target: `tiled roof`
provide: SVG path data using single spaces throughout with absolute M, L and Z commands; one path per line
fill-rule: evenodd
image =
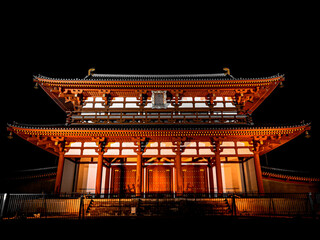
M 60 81 L 149 81 L 147 80 L 154 81 L 184 81 L 182 80 L 188 81 L 192 80 L 193 81 L 211 80 L 215 81 L 222 80 L 230 81 L 235 80 L 235 81 L 240 80 L 264 80 L 266 79 L 281 78 L 285 76 L 282 74 L 278 74 L 267 77 L 252 78 L 252 77 L 247 78 L 239 77 L 241 78 L 236 78 L 230 75 L 227 75 L 223 73 L 216 73 L 214 74 L 157 74 L 159 75 L 153 74 L 96 74 L 88 75 L 83 78 L 59 78 L 49 77 L 41 75 L 34 76 L 35 79 L 40 79 Z
M 257 129 L 290 128 L 301 127 L 310 125 L 312 123 L 306 123 L 302 122 L 299 124 L 290 125 L 280 124 L 271 124 L 249 125 L 232 125 L 220 124 L 222 125 L 214 124 L 191 124 L 193 125 L 179 124 L 180 125 L 170 124 L 133 124 L 121 125 L 123 124 L 115 125 L 105 124 L 93 125 L 81 124 L 77 125 L 55 124 L 22 124 L 15 122 L 12 124 L 7 123 L 9 127 L 17 127 L 33 129 L 46 129 L 77 130 L 139 130 L 192 130 L 215 130 L 213 129 L 222 130 L 232 130 Z

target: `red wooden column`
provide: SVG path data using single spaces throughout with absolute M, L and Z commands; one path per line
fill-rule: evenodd
M 177 196 L 182 196 L 183 192 L 183 179 L 182 175 L 181 160 L 181 152 L 176 152 L 175 162 L 176 174 L 176 188 Z
M 210 195 L 213 196 L 214 190 L 214 184 L 213 169 L 213 164 L 211 159 L 208 164 L 209 172 L 209 177 L 210 191 Z
M 261 144 L 258 142 L 254 142 L 254 152 L 253 150 L 254 156 L 254 162 L 256 177 L 257 181 L 258 191 L 259 194 L 263 194 L 264 192 L 264 190 L 262 178 L 262 174 L 260 162 L 260 158 L 259 153 L 261 150 Z
M 58 143 L 59 151 L 59 157 L 57 171 L 56 179 L 55 184 L 54 193 L 56 194 L 60 194 L 62 178 L 63 171 L 64 165 L 64 153 L 65 155 L 64 146 L 64 142 L 60 142 Z
M 184 151 L 184 148 L 181 146 L 184 144 L 185 138 L 184 138 L 179 137 L 174 139 L 173 145 L 175 145 L 175 148 L 172 150 L 176 153 L 175 162 L 175 168 L 176 172 L 175 181 L 175 187 L 177 196 L 182 196 L 183 192 L 183 179 L 181 163 L 181 153 L 185 152 Z
M 220 151 L 221 153 L 220 143 L 219 141 L 215 141 L 215 150 L 214 148 L 215 156 L 215 161 L 216 171 L 217 189 L 218 195 L 221 195 L 223 192 L 222 175 L 221 166 Z
M 101 185 L 102 179 L 103 157 L 103 152 L 101 152 L 103 151 L 99 152 L 98 159 L 97 167 L 96 180 L 95 193 L 98 197 L 101 193 Z
M 142 152 L 140 151 L 141 152 L 137 152 L 137 158 L 136 175 L 136 187 L 135 185 L 136 196 L 139 197 L 141 196 L 142 184 Z
M 221 195 L 223 192 L 222 176 L 221 163 L 220 154 L 222 150 L 220 146 L 220 143 L 221 139 L 217 137 L 214 137 L 211 139 L 211 143 L 213 147 L 212 150 L 215 154 L 214 160 L 215 160 L 216 173 L 217 191 L 218 195 Z
M 109 187 L 110 173 L 111 175 L 110 171 L 110 167 L 111 169 L 110 163 L 107 163 L 106 173 L 105 180 L 105 194 L 108 194 L 110 191 Z
M 100 138 L 98 142 L 98 147 L 96 150 L 96 151 L 98 154 L 98 161 L 97 166 L 96 181 L 95 192 L 96 196 L 99 196 L 101 193 L 102 172 L 103 168 L 103 155 L 105 151 L 106 141 L 104 137 L 102 138 Z M 96 138 L 95 140 L 97 140 Z
M 137 153 L 137 159 L 136 172 L 135 191 L 137 197 L 140 197 L 141 195 L 143 182 L 142 184 L 142 170 L 143 160 L 142 155 L 145 149 L 145 147 L 146 143 L 143 143 L 147 140 L 144 138 L 142 138 L 138 137 L 140 138 L 135 138 L 134 141 L 137 146 L 138 147 L 133 150 Z

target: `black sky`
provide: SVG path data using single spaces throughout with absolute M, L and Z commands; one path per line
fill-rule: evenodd
M 138 74 L 189 73 L 211 73 L 222 72 L 222 68 L 229 67 L 234 77 L 265 77 L 279 73 L 286 75 L 285 88 L 275 90 L 260 106 L 253 114 L 254 123 L 298 123 L 303 120 L 312 122 L 311 139 L 306 139 L 302 136 L 267 154 L 268 166 L 308 171 L 319 174 L 319 156 L 317 155 L 319 143 L 318 91 L 319 53 L 318 41 L 319 37 L 315 30 L 316 25 L 312 14 L 299 15 L 298 6 L 294 12 L 284 9 L 275 11 L 229 14 L 216 19 L 213 11 L 205 11 L 197 17 L 191 14 L 192 9 L 185 13 L 175 15 L 173 11 L 145 15 L 119 12 L 111 17 L 107 14 L 89 20 L 78 16 L 74 18 L 65 13 L 61 15 L 53 13 L 37 18 L 33 12 L 20 18 L 20 22 L 6 29 L 6 38 L 2 48 L 4 64 L 2 70 L 2 92 L 3 114 L 1 118 L 1 146 L 3 154 L 1 158 L 3 165 L 0 172 L 9 172 L 17 169 L 36 168 L 56 165 L 56 157 L 17 137 L 11 141 L 7 141 L 6 123 L 15 121 L 23 123 L 65 123 L 65 113 L 41 90 L 33 90 L 32 75 L 40 74 L 51 77 L 85 77 L 89 68 L 94 67 L 98 73 L 134 73 Z M 262 165 L 266 165 L 266 159 L 262 157 Z

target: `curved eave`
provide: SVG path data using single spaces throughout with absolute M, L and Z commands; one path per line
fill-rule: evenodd
M 185 137 L 191 141 L 199 140 L 200 141 L 209 141 L 213 140 L 226 141 L 247 141 L 251 147 L 254 141 L 259 141 L 263 147 L 259 154 L 262 155 L 280 146 L 293 139 L 307 130 L 311 129 L 310 124 L 305 124 L 292 126 L 256 127 L 249 126 L 247 127 L 236 127 L 230 126 L 226 127 L 212 126 L 195 126 L 191 127 L 181 126 L 173 126 L 171 127 L 158 125 L 158 127 L 142 125 L 138 127 L 121 126 L 113 127 L 108 126 L 102 127 L 91 127 L 83 126 L 74 127 L 59 125 L 45 126 L 41 126 L 17 124 L 8 124 L 8 130 L 16 134 L 27 141 L 55 155 L 58 155 L 58 142 L 63 141 L 68 144 L 72 142 L 95 142 L 101 137 L 105 137 L 110 141 L 127 141 L 132 142 L 134 138 L 140 137 L 150 139 L 150 141 L 173 141 L 177 137 Z
M 305 184 L 316 183 L 320 183 L 320 178 L 316 177 L 306 177 L 290 175 L 281 174 L 277 173 L 273 173 L 265 171 L 262 171 L 262 173 L 263 179 L 270 180 L 278 181 L 282 182 L 291 183 Z
M 177 136 L 183 134 L 193 133 L 202 135 L 207 133 L 211 134 L 214 133 L 218 136 L 222 136 L 239 135 L 244 136 L 265 135 L 267 136 L 277 134 L 288 134 L 303 130 L 310 130 L 311 126 L 311 123 L 302 124 L 290 126 L 240 126 L 202 125 L 194 125 L 190 126 L 184 125 L 156 125 L 158 126 L 150 125 L 119 125 L 115 126 L 107 125 L 96 125 L 92 126 L 82 125 L 75 126 L 57 125 L 33 125 L 14 123 L 16 124 L 8 124 L 8 130 L 10 131 L 28 133 L 39 133 L 42 135 L 54 134 L 75 136 L 80 135 L 91 136 L 95 136 L 98 134 L 104 135 L 110 133 L 121 135 L 125 135 L 127 133 L 135 133 L 141 135 L 152 132 L 167 133 L 171 133 Z
M 38 146 L 43 143 L 43 147 L 49 145 L 52 147 L 48 150 L 55 155 L 54 145 L 57 145 L 57 141 L 75 142 L 80 141 L 93 141 L 98 137 L 106 137 L 111 141 L 132 141 L 132 137 L 144 137 L 152 139 L 158 139 L 170 141 L 176 137 L 186 137 L 192 139 L 196 139 L 208 141 L 213 137 L 222 141 L 249 141 L 247 142 L 259 141 L 264 147 L 260 154 L 260 156 L 276 148 L 293 139 L 307 130 L 311 129 L 310 124 L 305 124 L 292 126 L 256 127 L 251 126 L 245 127 L 238 127 L 228 126 L 230 127 L 200 126 L 187 127 L 181 126 L 173 126 L 169 128 L 166 126 L 145 126 L 147 125 L 133 127 L 125 126 L 109 127 L 111 126 L 99 127 L 89 127 L 85 126 L 81 127 L 59 126 L 41 126 L 17 124 L 8 124 L 8 131 L 13 132 L 24 139 Z
M 218 87 L 234 88 L 237 87 L 253 87 L 269 85 L 271 83 L 284 81 L 284 75 L 278 75 L 268 77 L 260 78 L 228 78 L 224 79 L 214 78 L 207 78 L 205 79 L 188 77 L 190 78 L 179 78 L 175 79 L 165 78 L 158 79 L 152 78 L 148 79 L 144 78 L 141 79 L 137 78 L 122 78 L 116 79 L 114 78 L 98 79 L 93 80 L 89 78 L 87 79 L 69 79 L 51 78 L 43 76 L 35 76 L 34 81 L 48 86 L 57 87 L 90 88 L 97 88 L 104 87 L 120 89 L 123 88 L 127 89 L 134 88 L 176 88 L 195 88 Z

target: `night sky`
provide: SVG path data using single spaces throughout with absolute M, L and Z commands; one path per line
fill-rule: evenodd
M 103 19 L 106 24 L 98 27 L 92 22 L 70 20 L 65 22 L 65 13 L 62 19 L 53 14 L 45 17 L 40 21 L 31 14 L 13 27 L 6 29 L 6 38 L 2 48 L 5 63 L 2 67 L 2 113 L 0 129 L 2 156 L 1 173 L 8 173 L 21 169 L 55 166 L 58 158 L 15 136 L 13 140 L 7 140 L 6 123 L 11 122 L 42 124 L 51 123 L 65 123 L 65 113 L 40 89 L 34 90 L 33 75 L 39 74 L 50 77 L 70 78 L 75 77 L 81 78 L 86 76 L 88 69 L 94 67 L 97 73 L 150 74 L 171 74 L 214 73 L 223 72 L 222 68 L 228 67 L 234 77 L 267 77 L 278 73 L 286 75 L 285 87 L 281 89 L 277 88 L 259 107 L 253 114 L 254 123 L 291 124 L 300 123 L 301 121 L 312 122 L 311 138 L 307 139 L 301 136 L 260 158 L 261 164 L 265 166 L 306 171 L 319 175 L 319 157 L 317 153 L 319 146 L 319 123 L 318 90 L 319 60 L 318 33 L 314 31 L 315 23 L 312 15 L 301 18 L 287 11 L 285 15 L 279 15 L 272 21 L 258 14 L 241 18 L 231 24 L 223 21 L 215 22 L 209 13 L 196 19 L 187 14 L 177 20 L 163 21 L 163 16 L 149 14 L 147 19 L 141 18 L 120 23 L 115 19 Z

